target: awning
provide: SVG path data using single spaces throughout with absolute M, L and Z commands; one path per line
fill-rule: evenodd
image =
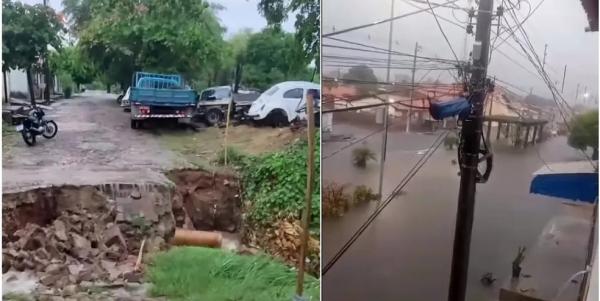
M 589 161 L 574 161 L 576 162 L 553 163 L 543 167 L 534 173 L 534 177 L 531 183 L 530 189 L 530 193 L 532 193 L 590 203 L 594 203 L 598 196 L 598 172 Z M 594 165 L 598 167 L 598 161 L 594 161 Z

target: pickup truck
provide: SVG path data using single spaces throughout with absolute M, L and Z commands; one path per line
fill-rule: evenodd
M 231 113 L 231 117 L 238 115 L 243 117 L 252 104 L 259 96 L 258 92 L 240 90 L 235 94 L 230 86 L 218 86 L 216 87 L 211 87 L 204 90 L 200 93 L 199 101 L 197 107 L 197 114 L 209 125 L 214 125 L 225 121 L 229 103 L 232 102 Z
M 133 80 L 128 99 L 130 104 L 131 124 L 131 128 L 135 129 L 140 128 L 145 120 L 154 119 L 176 119 L 181 122 L 190 121 L 194 113 L 197 102 L 197 92 L 184 85 L 181 75 L 170 75 L 141 72 L 136 72 L 133 77 Z

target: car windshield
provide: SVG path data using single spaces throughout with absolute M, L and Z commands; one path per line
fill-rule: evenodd
M 217 100 L 227 98 L 230 96 L 230 89 L 228 88 L 218 88 L 214 90 L 214 95 L 213 95 Z

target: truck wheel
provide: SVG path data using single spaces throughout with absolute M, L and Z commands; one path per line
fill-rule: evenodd
M 220 109 L 211 109 L 207 111 L 205 115 L 205 119 L 208 125 L 211 126 L 218 124 L 223 118 L 223 114 L 224 115 Z
M 288 120 L 287 115 L 284 111 L 277 109 L 270 112 L 265 119 L 272 127 L 277 127 L 286 126 L 289 124 Z

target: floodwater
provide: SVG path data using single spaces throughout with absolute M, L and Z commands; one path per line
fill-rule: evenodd
M 458 166 L 450 163 L 456 156 L 456 150 L 446 150 L 443 144 L 404 189 L 404 193 L 395 198 L 347 252 L 323 277 L 323 300 L 404 300 L 409 301 L 446 300 L 448 290 L 459 182 Z M 543 166 L 542 159 L 547 162 L 581 160 L 581 154 L 567 146 L 565 137 L 558 137 L 526 149 L 519 150 L 494 143 L 494 168 L 488 183 L 477 185 L 475 216 L 473 228 L 469 271 L 468 300 L 495 300 L 498 295 L 498 287 L 483 287 L 479 280 L 483 274 L 490 272 L 501 281 L 510 275 L 512 262 L 520 245 L 529 246 L 534 244 L 547 222 L 561 210 L 561 200 L 528 193 L 532 173 Z M 388 195 L 441 132 L 429 134 L 417 133 L 406 134 L 396 126 L 389 134 L 383 190 L 383 196 Z M 332 181 L 349 186 L 363 184 L 378 190 L 379 162 L 370 162 L 366 170 L 358 170 L 351 164 L 351 147 L 322 161 L 323 184 Z M 326 218 L 322 224 L 323 267 L 330 260 L 374 209 L 377 204 L 373 203 L 351 209 L 342 218 Z M 362 137 L 376 129 L 375 125 L 360 127 L 339 123 L 334 124 L 334 135 L 350 134 L 356 137 Z M 326 157 L 349 142 L 324 142 L 321 153 Z M 378 133 L 365 142 L 379 157 L 382 135 Z

